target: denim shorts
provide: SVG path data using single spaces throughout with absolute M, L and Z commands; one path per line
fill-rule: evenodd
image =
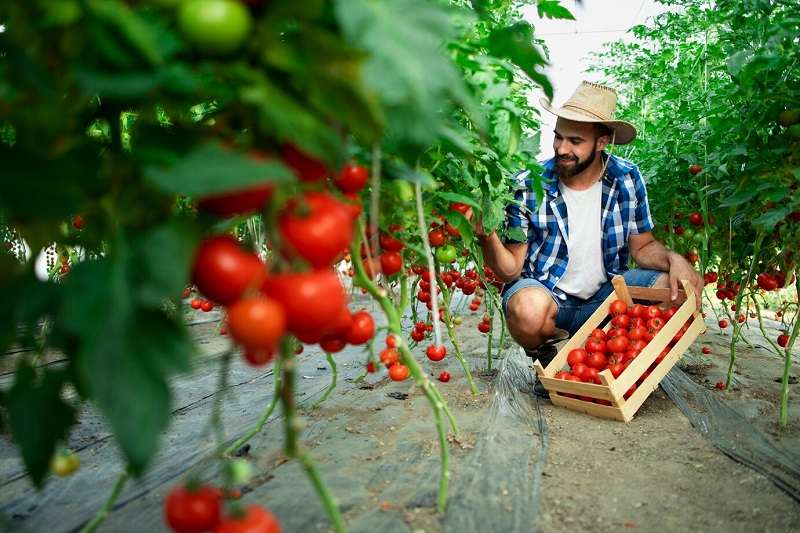
M 532 278 L 519 278 L 514 282 L 505 286 L 502 293 L 502 300 L 503 312 L 507 314 L 507 306 L 510 299 L 521 289 L 531 287 L 538 287 L 548 291 L 558 307 L 556 322 L 557 327 L 568 331 L 570 335 L 574 334 L 608 296 L 614 290 L 611 281 L 606 281 L 593 296 L 586 300 L 566 294 L 566 300 L 561 300 L 540 282 Z M 649 269 L 632 269 L 623 273 L 623 277 L 627 285 L 634 286 L 651 287 L 663 272 Z

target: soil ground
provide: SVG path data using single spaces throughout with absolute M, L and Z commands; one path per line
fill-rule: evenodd
M 699 433 L 660 388 L 654 392 L 629 424 L 597 419 L 532 398 L 530 361 L 513 345 L 486 371 L 486 337 L 476 330 L 478 316 L 467 317 L 459 330 L 462 347 L 474 372 L 478 394 L 472 395 L 451 346 L 443 363 L 421 363 L 433 379 L 444 368 L 454 376 L 450 383 L 438 384 L 460 427 L 458 438 L 450 434 L 450 497 L 445 514 L 435 512 L 439 467 L 439 446 L 430 407 L 421 391 L 407 382 L 390 382 L 383 371 L 356 383 L 363 367 L 364 350 L 349 348 L 337 355 L 338 384 L 332 395 L 317 409 L 310 408 L 330 383 L 330 371 L 320 350 L 308 346 L 299 358 L 298 383 L 304 429 L 303 440 L 331 491 L 335 494 L 351 531 L 523 531 L 564 532 L 627 529 L 646 531 L 800 531 L 800 505 L 763 476 L 731 460 Z M 163 531 L 162 502 L 166 492 L 192 471 L 218 483 L 221 477 L 208 458 L 215 445 L 207 424 L 215 398 L 219 360 L 229 340 L 216 334 L 215 321 L 191 326 L 202 352 L 193 373 L 173 381 L 175 419 L 163 437 L 161 450 L 143 479 L 127 483 L 111 516 L 99 531 Z M 121 469 L 120 457 L 101 415 L 86 406 L 69 445 L 81 455 L 82 467 L 72 478 L 51 479 L 43 491 L 36 492 L 25 477 L 15 449 L 6 436 L 0 442 L 0 509 L 8 529 L 55 532 L 77 530 L 100 508 Z M 733 404 L 758 428 L 796 453 L 800 450 L 800 388 L 792 386 L 789 429 L 777 430 L 777 401 L 783 362 L 766 350 L 753 322 L 748 338 L 752 345 L 740 344 L 735 386 L 730 392 L 712 389 L 726 370 L 728 332 L 720 332 L 709 319 L 709 332 L 698 340 L 681 363 L 694 379 Z M 256 475 L 243 490 L 243 500 L 264 503 L 276 513 L 287 532 L 330 530 L 325 514 L 302 469 L 282 455 L 283 421 L 276 412 L 260 433 L 251 440 L 249 453 Z M 254 424 L 273 395 L 273 377 L 270 369 L 252 369 L 237 359 L 231 370 L 231 387 L 222 400 L 226 434 L 232 441 Z M 0 375 L 0 389 L 10 385 L 11 375 Z M 711 356 L 699 355 L 703 343 L 713 347 Z

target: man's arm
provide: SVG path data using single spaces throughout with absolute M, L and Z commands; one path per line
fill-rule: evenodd
M 684 257 L 668 249 L 653 237 L 651 231 L 638 234 L 630 235 L 628 242 L 632 258 L 640 267 L 653 269 L 668 273 L 670 278 L 671 300 L 677 299 L 679 280 L 686 279 L 694 287 L 698 310 L 702 304 L 701 297 L 704 284 L 703 279 L 692 267 Z
M 515 280 L 520 276 L 524 262 L 527 256 L 528 250 L 528 243 L 510 243 L 504 244 L 500 239 L 496 232 L 492 232 L 490 235 L 478 234 L 477 237 L 483 251 L 484 259 L 493 271 L 499 280 L 507 283 Z

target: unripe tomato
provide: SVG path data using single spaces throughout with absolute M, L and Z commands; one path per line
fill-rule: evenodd
M 178 25 L 185 39 L 202 53 L 215 56 L 228 55 L 238 50 L 244 43 L 250 33 L 253 23 L 249 10 L 242 3 L 235 0 L 188 0 L 182 4 L 178 13 Z
M 80 459 L 77 453 L 70 450 L 60 450 L 54 454 L 51 460 L 50 469 L 52 473 L 60 477 L 66 477 L 77 471 L 80 465 Z
M 438 262 L 443 264 L 447 264 L 451 263 L 456 260 L 457 255 L 457 251 L 455 247 L 451 245 L 445 245 L 437 249 L 435 255 Z M 432 246 L 435 246 L 432 242 Z

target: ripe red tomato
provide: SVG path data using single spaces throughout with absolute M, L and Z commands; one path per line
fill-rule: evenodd
M 664 324 L 663 319 L 659 317 L 650 318 L 647 322 L 647 329 L 650 334 L 654 335 L 661 330 Z
M 692 212 L 689 216 L 689 220 L 692 225 L 698 226 L 702 226 L 704 222 L 703 223 L 703 218 L 701 214 L 699 212 L 695 211 L 696 212 Z
M 368 181 L 369 177 L 368 169 L 364 166 L 360 165 L 347 164 L 334 179 L 335 184 L 343 193 L 356 193 L 360 191 Z
M 366 372 L 369 373 L 373 373 L 376 371 L 376 367 L 374 362 L 373 361 L 369 361 L 366 366 Z
M 788 344 L 789 340 L 789 335 L 785 334 L 782 334 L 777 337 L 777 344 L 781 347 L 785 348 Z
M 291 143 L 287 143 L 282 146 L 282 151 L 284 162 L 293 169 L 298 178 L 303 182 L 314 182 L 324 180 L 328 174 L 328 170 L 322 162 L 301 151 L 298 147 Z
M 483 333 L 487 333 L 489 332 L 491 328 L 491 324 L 486 322 L 480 322 L 477 327 L 480 332 Z
M 702 349 L 702 353 L 708 355 L 709 353 L 710 355 L 712 351 L 710 347 L 706 346 L 705 345 Z
M 587 364 L 583 363 L 577 363 L 571 367 L 572 372 L 572 376 L 577 376 L 582 381 L 583 376 L 588 368 L 589 368 Z
M 416 342 L 421 342 L 425 337 L 425 331 L 423 330 L 413 330 L 410 335 L 412 339 Z
M 71 223 L 72 221 L 72 225 L 76 230 L 80 230 L 84 229 L 85 225 L 84 217 L 82 215 L 78 214 L 73 217 Z
M 330 353 L 336 353 L 342 351 L 346 345 L 346 342 L 342 339 L 336 336 L 327 336 L 320 341 L 320 348 L 324 351 Z
M 197 310 L 201 309 L 202 305 L 202 300 L 200 299 L 195 298 L 193 299 L 192 299 L 190 304 L 192 308 Z
M 220 523 L 221 503 L 221 492 L 216 488 L 207 485 L 202 485 L 193 491 L 183 486 L 176 486 L 170 490 L 164 504 L 165 519 L 172 530 L 178 533 L 197 533 L 215 528 Z
M 647 331 L 645 327 L 632 327 L 628 333 L 628 337 L 631 341 L 642 340 L 645 338 Z
M 596 352 L 591 352 L 587 358 L 586 364 L 588 367 L 595 368 L 599 370 L 606 368 L 608 362 L 606 357 L 604 353 Z
M 590 337 L 596 339 L 605 341 L 607 339 L 607 335 L 605 331 L 601 329 L 597 328 L 591 332 Z
M 395 348 L 386 348 L 380 352 L 380 360 L 385 366 L 390 367 L 395 364 L 399 363 L 400 359 L 400 355 Z
M 641 304 L 636 303 L 628 310 L 628 314 L 633 318 L 641 318 L 644 316 L 645 306 Z
M 466 204 L 458 202 L 454 202 L 450 204 L 450 209 L 461 213 L 464 214 L 469 210 L 470 206 Z
M 441 382 L 449 382 L 451 377 L 450 373 L 446 371 L 441 371 L 437 379 Z
M 397 346 L 397 339 L 394 335 L 390 334 L 388 334 L 385 340 L 385 343 L 387 347 L 392 348 L 396 348 Z
M 658 318 L 662 318 L 662 313 L 660 308 L 656 305 L 651 305 L 646 307 L 643 318 L 649 319 Z
M 388 251 L 392 251 L 397 252 L 401 251 L 404 247 L 403 242 L 391 235 L 387 234 L 380 234 L 380 245 L 383 250 Z
M 243 299 L 237 302 L 229 308 L 227 321 L 231 337 L 240 344 L 248 348 L 265 349 L 271 349 L 275 347 L 286 329 L 286 321 L 284 311 L 280 304 L 274 300 L 261 295 L 260 297 Z
M 640 316 L 641 317 L 635 317 L 631 319 L 631 323 L 630 324 L 629 329 L 637 328 L 638 327 L 645 328 L 646 326 L 646 319 Z
M 201 293 L 215 302 L 224 305 L 229 305 L 240 299 L 245 292 L 251 288 L 257 289 L 266 277 L 266 267 L 257 255 L 244 251 L 238 244 L 234 238 L 228 235 L 216 235 L 208 238 L 202 242 L 196 250 L 193 269 L 193 282 Z
M 305 194 L 303 201 L 290 200 L 282 211 L 279 218 L 279 229 L 287 251 L 305 259 L 315 268 L 325 268 L 346 251 L 352 239 L 353 229 L 353 221 L 347 208 L 330 194 L 322 192 L 310 192 Z
M 697 164 L 694 164 L 690 165 L 689 170 L 690 174 L 695 175 L 699 174 L 702 170 L 703 168 L 701 165 Z
M 647 345 L 648 340 L 647 342 L 645 339 L 638 339 L 630 341 L 629 349 L 640 351 L 642 351 Z
M 385 251 L 380 256 L 381 269 L 385 276 L 391 276 L 401 271 L 402 269 L 402 257 L 399 252 L 391 251 Z
M 599 339 L 593 338 L 589 338 L 586 343 L 585 347 L 587 352 L 592 352 L 605 353 L 607 349 L 605 341 Z
M 627 314 L 620 314 L 616 316 L 611 320 L 612 325 L 618 328 L 623 328 L 627 329 L 630 325 L 631 319 Z
M 626 313 L 628 306 L 624 301 L 620 300 L 616 300 L 611 303 L 609 310 L 610 314 L 615 317 L 622 314 Z
M 624 363 L 631 361 L 636 358 L 639 354 L 640 350 L 635 349 L 631 349 L 631 347 L 629 347 L 629 349 L 625 352 L 624 352 L 623 356 L 619 361 L 619 362 Z
M 567 379 L 567 376 L 571 375 L 566 371 L 558 371 L 554 376 L 555 379 Z
M 338 277 L 332 270 L 320 270 L 304 273 L 284 273 L 268 278 L 264 286 L 264 291 L 282 305 L 286 316 L 287 329 L 296 335 L 315 333 L 321 336 L 329 332 L 334 320 L 346 304 L 346 295 Z
M 198 209 L 224 218 L 239 214 L 245 214 L 260 210 L 264 207 L 264 205 L 271 197 L 274 191 L 274 187 L 271 183 L 267 183 L 227 192 L 206 196 L 198 200 Z
M 627 350 L 629 346 L 629 339 L 625 336 L 620 335 L 613 338 L 608 341 L 607 346 L 608 350 L 615 353 L 619 353 L 623 352 Z
M 608 368 L 614 378 L 618 378 L 622 373 L 624 370 L 624 365 L 621 363 L 616 363 L 615 364 L 611 364 Z
M 431 247 L 439 247 L 445 245 L 445 236 L 443 231 L 439 228 L 430 231 L 428 235 L 429 242 Z
M 225 519 L 214 529 L 214 533 L 281 533 L 281 527 L 276 517 L 267 509 L 256 504 L 253 504 L 247 507 L 246 514 L 240 517 L 230 516 Z
M 567 362 L 572 368 L 577 363 L 585 363 L 588 356 L 587 350 L 582 349 L 578 348 L 570 351 L 567 357 Z
M 275 355 L 275 352 L 273 348 L 266 348 L 268 349 L 246 347 L 243 354 L 245 359 L 250 365 L 258 367 L 266 364 L 273 360 Z
M 444 345 L 436 346 L 432 344 L 427 347 L 426 351 L 426 355 L 430 360 L 435 361 L 441 361 L 446 355 L 446 348 Z
M 344 339 L 348 344 L 355 345 L 360 345 L 365 343 L 374 337 L 375 331 L 375 325 L 373 317 L 366 310 L 362 309 L 352 314 L 352 321 L 350 326 L 345 334 Z
M 477 288 L 478 284 L 478 282 L 473 280 L 470 280 L 465 282 L 464 281 L 464 285 L 462 289 L 463 294 L 468 295 L 470 295 L 474 293 Z
M 615 328 L 608 331 L 608 339 L 612 339 L 618 336 L 623 336 L 627 337 L 628 336 L 628 332 L 626 329 L 622 328 Z M 621 315 L 619 316 L 623 316 L 625 315 Z
M 589 383 L 602 384 L 602 382 L 599 376 L 599 369 L 589 366 L 588 365 L 582 376 L 582 381 Z
M 662 312 L 662 317 L 665 321 L 669 321 L 675 314 L 678 310 L 678 306 L 673 306 L 668 309 Z
M 389 376 L 391 380 L 396 381 L 402 381 L 408 378 L 409 374 L 409 370 L 407 366 L 399 363 L 392 365 L 389 369 Z
M 214 305 L 211 301 L 205 300 L 201 302 L 200 309 L 204 312 L 209 312 L 214 309 Z

